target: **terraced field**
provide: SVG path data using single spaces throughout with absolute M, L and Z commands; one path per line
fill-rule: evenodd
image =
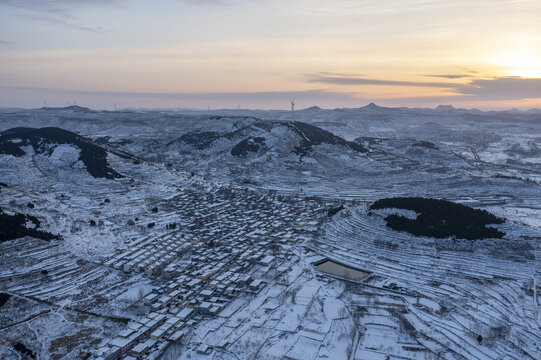
M 406 233 L 393 231 L 385 227 L 383 217 L 378 214 L 369 215 L 366 206 L 359 206 L 346 213 L 342 213 L 326 225 L 324 238 L 313 243 L 316 251 L 344 262 L 373 272 L 373 276 L 354 288 L 351 297 L 352 304 L 366 308 L 367 314 L 360 318 L 361 323 L 370 323 L 370 314 L 374 312 L 388 299 L 398 302 L 391 313 L 382 316 L 396 322 L 396 312 L 407 323 L 406 330 L 398 328 L 391 332 L 396 336 L 402 332 L 415 332 L 417 343 L 436 355 L 451 359 L 484 359 L 489 358 L 538 359 L 541 355 L 541 342 L 540 319 L 536 294 L 539 290 L 534 280 L 541 272 L 539 262 L 514 253 L 510 244 L 528 244 L 532 247 L 531 254 L 537 258 L 541 255 L 538 244 L 521 236 L 519 225 L 509 225 L 511 232 L 502 240 L 489 239 L 475 242 L 473 247 L 446 249 L 450 244 L 439 244 L 437 240 L 429 238 L 417 238 Z M 367 326 L 368 337 L 360 342 L 359 351 L 384 349 L 385 341 L 375 344 Z M 508 256 L 496 256 L 491 249 L 500 246 L 508 246 Z M 373 286 L 378 289 L 375 300 Z M 396 356 L 402 356 L 398 350 Z M 537 242 L 541 234 L 537 234 Z

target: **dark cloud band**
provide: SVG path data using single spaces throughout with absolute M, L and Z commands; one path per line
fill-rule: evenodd
M 423 82 L 407 81 L 385 80 L 365 78 L 338 76 L 330 76 L 318 74 L 310 76 L 309 75 L 308 82 L 317 83 L 322 83 L 340 85 L 375 85 L 398 86 L 432 87 L 443 88 L 456 88 L 462 86 L 461 84 L 437 82 Z

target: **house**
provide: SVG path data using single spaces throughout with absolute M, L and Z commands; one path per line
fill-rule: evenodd
M 182 321 L 182 319 L 177 316 L 173 316 L 169 318 L 168 318 L 166 322 L 166 324 L 170 324 L 170 326 L 174 326 L 178 324 L 178 323 Z
M 198 313 L 205 314 L 211 314 L 210 311 L 212 304 L 208 302 L 204 302 L 196 306 L 196 309 Z
M 181 294 L 180 290 L 175 290 L 170 293 L 169 292 L 169 296 L 171 299 L 175 299 Z
M 183 309 L 176 315 L 180 320 L 185 322 L 192 318 L 195 314 L 195 312 L 193 308 L 186 307 Z
M 261 280 L 253 280 L 249 285 L 249 291 L 253 292 L 257 292 L 264 286 L 264 282 Z
M 220 349 L 226 349 L 228 345 L 229 347 L 230 342 L 224 339 L 220 341 L 217 346 Z
M 135 330 L 130 328 L 126 328 L 126 329 L 120 332 L 119 335 L 120 336 L 124 338 L 127 338 L 134 333 L 135 333 Z
M 119 347 L 122 352 L 129 348 L 130 342 L 130 340 L 126 338 L 120 337 L 116 337 L 109 342 L 109 344 L 115 347 Z
M 191 289 L 192 288 L 193 288 L 200 284 L 203 281 L 200 279 L 193 279 L 187 283 L 186 286 Z
M 213 295 L 213 291 L 209 289 L 203 289 L 199 294 L 206 300 L 208 300 Z
M 185 334 L 186 333 L 182 330 L 178 330 L 170 336 L 167 340 L 173 342 L 177 343 L 181 341 Z
M 145 355 L 149 349 L 149 347 L 146 342 L 144 343 L 140 343 L 130 350 L 129 354 L 137 358 L 141 357 Z
M 165 330 L 161 328 L 159 328 L 155 330 L 150 334 L 150 338 L 155 340 L 159 340 L 165 333 Z
M 208 355 L 212 352 L 212 348 L 209 346 L 205 344 L 201 344 L 197 350 L 198 355 L 199 354 Z
M 215 304 L 214 304 L 210 307 L 209 312 L 209 314 L 212 315 L 217 315 L 222 309 L 222 307 Z
M 275 257 L 271 255 L 268 255 L 258 261 L 258 264 L 265 266 L 268 266 L 274 261 Z
M 98 354 L 99 352 L 100 357 L 106 360 L 116 359 L 120 356 L 121 352 L 121 350 L 118 346 L 113 346 L 109 344 L 109 345 L 99 349 Z
M 144 342 L 138 344 L 130 350 L 129 354 L 137 358 L 141 358 L 147 354 L 150 350 L 156 343 L 156 340 L 150 339 L 149 339 Z

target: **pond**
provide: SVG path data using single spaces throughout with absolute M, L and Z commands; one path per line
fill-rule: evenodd
M 360 280 L 364 278 L 370 274 L 369 272 L 362 271 L 327 259 L 314 265 L 318 271 L 345 278 L 356 281 Z

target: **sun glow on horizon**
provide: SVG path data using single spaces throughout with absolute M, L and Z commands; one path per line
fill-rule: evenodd
M 494 63 L 506 69 L 504 72 L 507 76 L 526 78 L 541 78 L 541 58 L 539 55 L 538 51 L 533 43 L 527 39 L 521 39 L 521 41 L 517 41 L 517 44 L 504 52 L 494 57 Z
M 519 68 L 517 69 L 513 69 L 506 72 L 509 76 L 525 78 L 541 78 L 541 68 Z

